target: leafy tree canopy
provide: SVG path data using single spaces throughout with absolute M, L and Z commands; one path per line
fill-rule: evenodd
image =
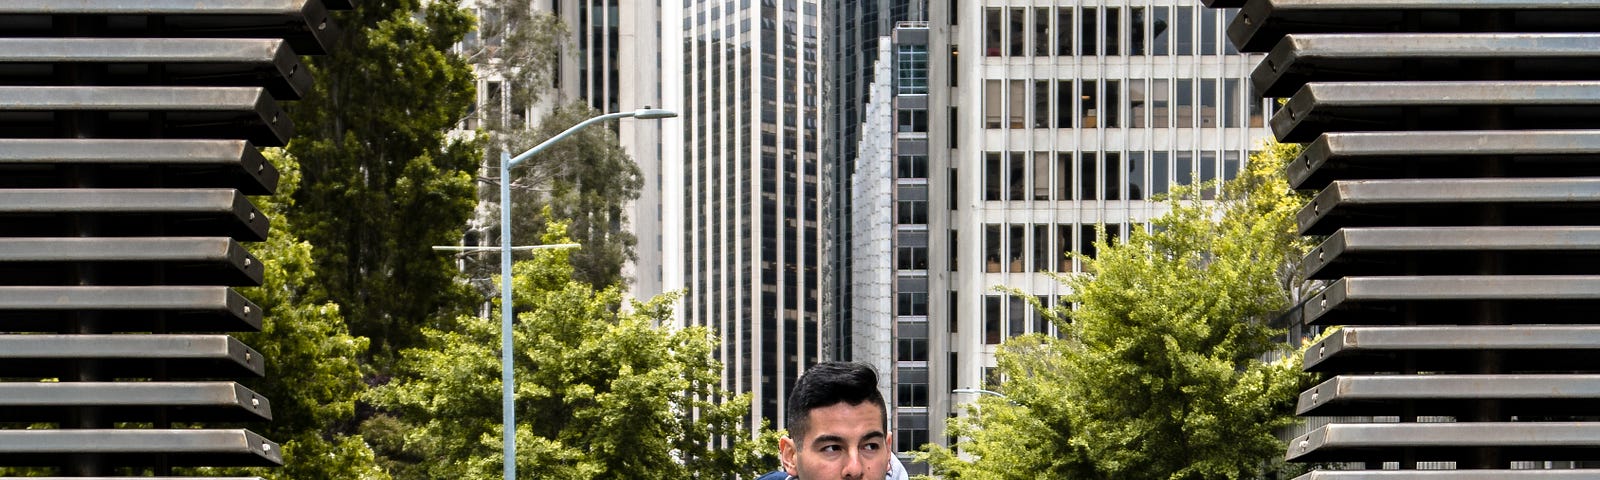
M 921 454 L 945 478 L 1227 479 L 1254 478 L 1278 467 L 1284 447 L 1273 433 L 1292 424 L 1294 400 L 1311 379 L 1300 371 L 1299 355 L 1289 354 L 1269 363 L 1260 360 L 1270 354 L 1286 354 L 1269 322 L 1290 305 L 1291 289 L 1300 286 L 1293 267 L 1308 246 L 1296 233 L 1294 215 L 1305 199 L 1288 188 L 1280 173 L 1285 161 L 1297 154 L 1295 145 L 1274 145 L 1252 159 L 1238 178 L 1226 183 L 1217 202 L 1201 202 L 1195 189 L 1182 189 L 1170 200 L 1171 212 L 1152 221 L 1150 232 L 1135 228 L 1128 243 L 1097 242 L 1098 257 L 1084 259 L 1088 274 L 1060 277 L 1072 291 L 1059 308 L 1046 313 L 1064 334 L 1061 338 L 1030 336 L 1009 340 L 997 353 L 1005 399 L 983 397 L 952 425 L 965 459 L 952 450 L 929 444 Z
M 532 260 L 517 263 L 514 270 L 516 369 L 518 473 L 533 478 L 717 478 L 754 472 L 766 464 L 751 433 L 740 427 L 750 399 L 718 388 L 721 365 L 711 357 L 716 344 L 708 331 L 699 327 L 674 329 L 670 317 L 671 294 L 623 309 L 621 288 L 614 286 L 599 290 L 575 279 L 565 251 L 537 251 Z M 395 415 L 376 417 L 363 428 L 391 460 L 390 469 L 400 479 L 495 479 L 501 475 L 499 314 L 493 320 L 462 316 L 455 331 L 426 330 L 427 347 L 404 351 L 396 381 L 373 390 L 367 399 Z M 544 243 L 565 243 L 564 224 L 552 224 Z

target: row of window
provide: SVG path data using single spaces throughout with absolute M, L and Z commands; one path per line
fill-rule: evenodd
M 985 13 L 985 57 L 1010 57 L 1150 55 L 1154 56 L 1235 54 L 1240 53 L 1219 34 L 1236 13 L 1236 9 L 1222 11 L 1189 5 L 1173 7 L 1077 7 L 1067 6 L 1022 8 L 986 8 Z
M 1239 79 L 1132 79 L 1124 80 L 1018 79 L 984 81 L 984 128 L 1086 128 L 1105 127 L 1164 128 L 1220 127 L 1231 128 L 1264 126 L 1263 102 L 1245 95 Z
M 1047 201 L 1142 200 L 1150 196 L 1168 194 L 1171 186 L 1213 181 L 1219 177 L 1225 180 L 1235 178 L 1240 167 L 1240 151 L 1221 152 L 1222 163 L 1217 162 L 1219 152 L 1163 151 L 1087 152 L 984 152 L 984 201 Z M 1210 199 L 1216 193 L 1214 188 L 1202 192 L 1203 198 Z
M 983 246 L 984 273 L 1075 272 L 1073 258 L 1068 254 L 1077 253 L 1092 257 L 1096 254 L 1095 242 L 1099 237 L 1099 226 L 1091 224 L 1033 224 L 985 224 L 983 232 Z M 1105 239 L 1114 242 L 1120 240 L 1124 227 L 1119 224 L 1108 224 L 1103 226 Z

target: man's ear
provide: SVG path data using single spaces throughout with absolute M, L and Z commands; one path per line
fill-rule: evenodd
M 779 440 L 780 460 L 784 470 L 790 475 L 798 475 L 797 463 L 797 451 L 798 447 L 790 437 L 781 437 Z

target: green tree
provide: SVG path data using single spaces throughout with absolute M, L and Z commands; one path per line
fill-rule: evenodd
M 514 187 L 513 218 L 529 220 L 512 225 L 514 238 L 541 238 L 548 230 L 552 220 L 562 223 L 568 236 L 584 247 L 570 254 L 575 278 L 596 288 L 627 282 L 622 275 L 623 265 L 637 259 L 635 249 L 637 239 L 627 228 L 627 204 L 638 198 L 643 180 L 638 166 L 620 145 L 611 124 L 591 127 L 547 148 L 513 173 L 516 177 Z M 513 152 L 520 152 L 588 118 L 601 114 L 582 102 L 574 102 L 556 109 L 548 114 L 535 129 L 515 137 Z
M 420 327 L 431 319 L 450 318 L 471 303 L 468 288 L 454 281 L 457 273 L 448 258 L 431 252 L 430 246 L 456 243 L 473 206 L 473 177 L 481 151 L 479 139 L 451 140 L 443 133 L 465 115 L 475 96 L 472 71 L 451 49 L 472 28 L 472 17 L 453 0 L 393 0 L 382 2 L 358 2 L 355 10 L 335 15 L 346 33 L 331 54 L 306 60 L 317 83 L 306 98 L 290 107 L 297 131 L 287 150 L 303 161 L 303 176 L 288 218 L 298 227 L 301 238 L 313 245 L 312 258 L 322 288 L 319 293 L 340 306 L 353 334 L 374 340 L 368 352 L 378 359 L 377 371 L 384 371 L 391 352 L 420 343 Z
M 267 365 L 265 378 L 246 383 L 269 400 L 274 419 L 270 422 L 244 425 L 283 445 L 285 464 L 281 469 L 245 469 L 245 473 L 268 477 L 378 480 L 390 478 L 377 465 L 374 454 L 360 437 L 343 433 L 354 422 L 356 397 L 367 389 L 357 359 L 367 348 L 367 339 L 350 334 L 337 304 L 320 300 L 312 293 L 320 284 L 313 266 L 313 247 L 295 237 L 295 225 L 284 215 L 294 209 L 293 195 L 299 178 L 298 162 L 275 148 L 264 152 L 281 174 L 279 191 L 272 197 L 256 198 L 255 202 L 273 221 L 267 242 L 251 245 L 251 250 L 262 262 L 266 279 L 262 286 L 238 290 L 266 311 L 262 332 L 239 334 L 240 340 L 261 352 Z
M 671 326 L 670 305 L 676 298 L 667 294 L 623 310 L 621 289 L 616 286 L 598 290 L 575 279 L 565 251 L 539 251 L 532 260 L 515 264 L 514 287 L 518 321 L 515 327 L 519 474 L 532 478 L 715 478 L 751 473 L 769 464 L 740 422 L 748 406 L 748 395 L 735 396 L 718 388 L 721 365 L 711 357 L 716 344 L 708 331 L 700 327 L 678 329 Z M 363 428 L 393 462 L 388 466 L 398 479 L 493 479 L 501 474 L 499 321 L 463 316 L 454 331 L 427 330 L 428 348 L 406 350 L 399 364 L 400 378 L 369 393 L 369 400 L 395 415 L 376 417 Z M 544 243 L 562 243 L 563 225 L 555 223 Z
M 1240 479 L 1258 477 L 1279 465 L 1284 446 L 1273 433 L 1292 424 L 1295 398 L 1311 379 L 1300 371 L 1299 358 L 1271 339 L 1279 333 L 1268 322 L 1290 305 L 1291 291 L 1301 285 L 1293 266 L 1308 245 L 1296 234 L 1294 215 L 1305 199 L 1289 189 L 1280 172 L 1286 160 L 1295 156 L 1298 146 L 1275 144 L 1252 159 L 1238 178 L 1225 184 L 1217 202 L 1202 202 L 1194 189 L 1181 190 L 1171 201 L 1171 212 L 1152 221 L 1152 232 L 1135 229 L 1128 243 L 1097 242 L 1098 257 L 1084 259 L 1088 274 L 1060 278 L 1073 291 L 1061 304 L 1077 303 L 1077 310 L 1061 308 L 1048 312 L 1065 338 L 1034 336 L 1008 341 L 998 352 L 998 368 L 1006 380 L 999 387 L 1008 399 L 984 398 L 954 425 L 960 450 L 972 454 L 969 462 L 946 448 L 930 445 L 922 453 L 936 472 L 954 478 Z M 1268 364 L 1259 359 L 1274 352 L 1288 355 Z

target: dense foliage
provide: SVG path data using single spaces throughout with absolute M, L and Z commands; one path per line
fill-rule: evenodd
M 565 251 L 538 251 L 532 261 L 519 262 L 515 268 L 516 401 L 519 475 L 529 478 L 577 479 L 598 478 L 718 478 L 757 471 L 764 463 L 749 432 L 742 429 L 741 420 L 748 407 L 748 395 L 735 396 L 718 388 L 721 364 L 713 360 L 714 338 L 703 328 L 675 329 L 670 319 L 671 295 L 619 309 L 623 300 L 619 286 L 597 289 L 575 279 Z M 367 396 L 373 403 L 394 414 L 369 421 L 365 430 L 391 460 L 390 469 L 398 479 L 499 479 L 501 470 L 499 315 L 490 318 L 460 317 L 455 331 L 427 330 L 428 347 L 407 350 L 398 366 L 402 377 Z M 562 224 L 555 224 L 543 243 L 561 243 Z
M 1261 359 L 1287 348 L 1274 342 L 1269 321 L 1289 306 L 1292 290 L 1300 285 L 1292 267 L 1307 247 L 1295 231 L 1294 215 L 1305 199 L 1289 190 L 1280 173 L 1285 160 L 1295 157 L 1295 146 L 1276 145 L 1253 157 L 1240 177 L 1225 184 L 1217 202 L 1200 202 L 1190 189 L 1170 199 L 1171 212 L 1152 221 L 1150 232 L 1136 228 L 1127 243 L 1098 242 L 1098 257 L 1084 259 L 1089 274 L 1061 277 L 1073 293 L 1062 302 L 1078 305 L 1049 312 L 1064 335 L 1060 338 L 1029 336 L 1008 341 L 997 353 L 1005 399 L 984 397 L 951 427 L 966 460 L 950 449 L 929 445 L 922 454 L 945 478 L 1225 479 L 1256 478 L 1277 468 L 1284 447 L 1273 433 L 1293 424 L 1293 402 L 1310 379 L 1299 370 L 1299 354 L 1268 363 Z

